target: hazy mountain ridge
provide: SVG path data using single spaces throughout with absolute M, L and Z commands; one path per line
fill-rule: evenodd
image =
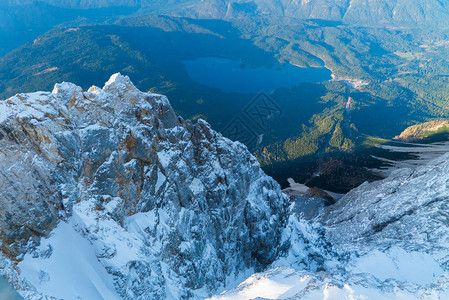
M 446 1 L 431 0 L 427 1 L 407 0 L 321 0 L 301 1 L 277 0 L 229 0 L 183 1 L 177 0 L 167 1 L 123 0 L 108 1 L 98 0 L 68 1 L 42 0 L 45 2 L 56 7 L 79 9 L 90 9 L 110 7 L 125 7 L 140 8 L 140 13 L 159 13 L 187 17 L 202 18 L 228 19 L 252 16 L 281 16 L 302 19 L 318 19 L 343 22 L 349 25 L 373 26 L 377 27 L 384 26 L 448 26 L 449 6 Z M 28 4 L 33 1 L 17 1 L 5 1 L 2 5 L 13 5 Z
M 115 17 L 131 14 L 136 10 L 131 7 L 119 8 L 115 7 L 84 9 L 74 8 L 76 9 L 54 6 L 44 2 L 29 1 L 30 3 L 25 2 L 15 5 L 0 5 L 0 57 L 12 50 L 28 42 L 32 41 L 40 35 L 62 24 L 68 25 L 69 23 L 78 25 L 83 24 L 107 22 Z
M 166 13 L 199 18 L 214 18 L 227 19 L 252 16 L 279 16 L 302 19 L 319 19 L 333 21 L 339 21 L 350 25 L 379 27 L 384 26 L 430 26 L 447 27 L 449 23 L 447 19 L 449 15 L 449 5 L 444 1 L 432 0 L 428 1 L 406 0 L 330 0 L 295 1 L 281 0 L 228 1 L 218 0 L 209 0 L 190 5 L 179 10 L 168 8 Z M 142 2 L 142 10 L 145 11 L 145 4 Z
M 31 4 L 38 2 L 46 3 L 55 7 L 67 8 L 74 9 L 90 9 L 94 8 L 117 7 L 134 7 L 139 6 L 140 0 L 114 0 L 110 1 L 102 0 L 63 0 L 65 1 L 51 0 L 0 0 L 0 7 L 3 6 L 26 5 Z

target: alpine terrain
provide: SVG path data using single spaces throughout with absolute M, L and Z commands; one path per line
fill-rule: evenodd
M 242 143 L 229 141 L 200 119 L 194 124 L 177 116 L 165 96 L 139 91 L 126 75 L 114 74 L 103 88 L 93 86 L 87 92 L 72 83 L 56 84 L 53 91 L 17 95 L 0 103 L 0 202 L 0 273 L 26 299 L 255 299 L 447 299 L 449 295 L 449 191 L 449 164 L 447 155 L 415 169 L 401 169 L 382 181 L 363 184 L 337 201 L 330 196 L 291 181 L 291 188 L 283 192 L 275 181 L 263 173 L 258 162 Z
M 283 240 L 289 240 L 290 249 L 285 256 L 281 256 L 266 272 L 254 274 L 236 288 L 227 291 L 212 299 L 253 299 L 258 297 L 272 299 L 386 299 L 449 299 L 448 254 L 449 243 L 448 210 L 449 155 L 447 154 L 417 169 L 404 169 L 396 171 L 387 179 L 370 184 L 366 183 L 355 189 L 332 205 L 326 207 L 310 222 L 304 221 L 304 215 L 296 209 L 304 203 L 304 199 L 291 205 L 289 223 L 283 234 Z M 315 263 L 304 263 L 307 258 Z
M 0 179 L 0 228 L 1 244 L 0 273 L 27 299 L 177 299 L 204 298 L 224 288 L 228 282 L 266 268 L 280 253 L 282 231 L 287 221 L 288 198 L 281 193 L 279 185 L 262 172 L 257 161 L 242 144 L 224 138 L 203 121 L 193 124 L 177 117 L 164 96 L 139 92 L 127 77 L 115 73 L 103 88 L 93 87 L 86 92 L 71 83 L 57 84 L 52 93 L 44 92 L 17 95 L 0 103 L 0 161 L 2 165 Z

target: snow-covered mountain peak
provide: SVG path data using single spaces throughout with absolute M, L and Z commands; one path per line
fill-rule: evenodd
M 114 74 L 110 77 L 110 79 L 105 83 L 105 87 L 114 84 L 122 84 L 128 87 L 133 87 L 131 88 L 136 89 L 134 85 L 131 81 L 129 77 L 125 75 L 123 75 L 119 72 Z
M 129 91 L 137 91 L 137 89 L 132 82 L 128 76 L 121 75 L 120 73 L 115 73 L 117 74 L 113 74 L 110 78 L 105 84 L 103 88 L 106 92 L 113 93 L 114 91 L 117 93 L 125 93 Z
M 52 93 L 44 92 L 17 95 L 0 103 L 0 159 L 4 172 L 0 172 L 0 247 L 2 251 L 0 272 L 27 298 L 38 299 L 44 295 L 67 299 L 122 298 L 127 299 L 200 298 L 205 297 L 224 287 L 230 280 L 266 266 L 274 260 L 280 251 L 281 234 L 287 220 L 288 198 L 282 194 L 279 185 L 263 173 L 257 161 L 242 144 L 224 138 L 203 121 L 193 124 L 176 116 L 166 97 L 138 91 L 128 78 L 116 73 L 102 89 L 94 87 L 86 91 L 71 83 L 57 84 Z M 85 276 L 83 272 L 66 273 L 78 264 L 90 269 L 92 276 Z M 56 289 L 60 282 L 76 281 L 77 289 Z M 80 251 L 67 252 L 67 242 L 79 240 Z

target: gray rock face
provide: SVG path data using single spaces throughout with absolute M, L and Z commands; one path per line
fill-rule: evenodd
M 322 221 L 327 227 L 327 237 L 334 245 L 343 245 L 347 248 L 386 248 L 394 245 L 409 250 L 442 254 L 440 263 L 447 265 L 449 261 L 447 256 L 449 231 L 448 223 L 449 197 L 449 169 L 448 156 L 444 155 L 426 165 L 413 169 L 403 169 L 393 172 L 391 176 L 385 180 L 369 184 L 365 183 L 345 196 L 332 207 L 329 207 L 322 217 Z
M 116 293 L 123 299 L 193 298 L 207 296 L 225 286 L 226 280 L 248 269 L 260 270 L 277 258 L 282 231 L 287 221 L 288 198 L 282 194 L 277 183 L 263 173 L 257 161 L 242 144 L 232 142 L 214 131 L 202 119 L 195 125 L 176 116 L 165 96 L 143 93 L 137 90 L 127 77 L 115 74 L 102 89 L 93 86 L 87 93 L 71 83 L 57 84 L 52 93 L 20 94 L 0 103 L 0 212 L 1 244 L 4 260 L 20 269 L 20 260 L 27 261 L 31 255 L 40 259 L 51 259 L 52 251 L 42 251 L 35 247 L 62 222 L 67 222 L 89 242 L 99 262 L 113 276 Z M 39 292 L 39 284 L 17 272 L 8 272 L 0 270 L 24 294 L 33 296 L 32 290 Z M 46 281 L 53 280 L 44 271 Z

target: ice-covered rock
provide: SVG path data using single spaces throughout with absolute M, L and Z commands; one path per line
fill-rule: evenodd
M 399 246 L 407 250 L 425 252 L 435 254 L 441 254 L 441 263 L 448 265 L 449 261 L 449 205 L 449 153 L 423 166 L 415 169 L 401 169 L 394 172 L 387 179 L 370 184 L 366 183 L 349 193 L 333 206 L 326 209 L 322 216 L 321 220 L 327 228 L 327 238 L 335 245 L 341 245 L 346 248 L 350 245 L 359 250 L 363 248 L 370 252 L 372 248 L 383 249 L 393 246 Z
M 1 247 L 0 272 L 27 298 L 32 299 L 46 296 L 67 299 L 123 298 L 128 299 L 200 298 L 209 296 L 243 273 L 262 269 L 275 260 L 280 250 L 282 232 L 287 222 L 288 198 L 282 193 L 278 184 L 263 173 L 257 161 L 242 144 L 225 139 L 201 119 L 195 124 L 177 117 L 165 96 L 140 92 L 126 76 L 115 73 L 103 88 L 93 87 L 87 92 L 70 83 L 57 84 L 52 93 L 19 94 L 0 103 L 0 240 Z M 59 285 L 63 282 L 72 282 L 64 288 Z M 76 268 L 88 269 L 85 273 Z
M 318 216 L 310 221 L 301 217 L 301 212 L 296 204 L 291 205 L 288 224 L 282 235 L 282 241 L 286 247 L 279 257 L 266 271 L 252 275 L 235 288 L 213 297 L 213 299 L 252 299 L 257 297 L 275 299 L 336 299 L 355 300 L 404 299 L 408 300 L 421 299 L 431 300 L 449 299 L 449 153 L 423 166 L 413 169 L 403 169 L 396 171 L 387 179 L 372 183 L 366 183 L 347 194 L 333 205 L 324 207 Z

